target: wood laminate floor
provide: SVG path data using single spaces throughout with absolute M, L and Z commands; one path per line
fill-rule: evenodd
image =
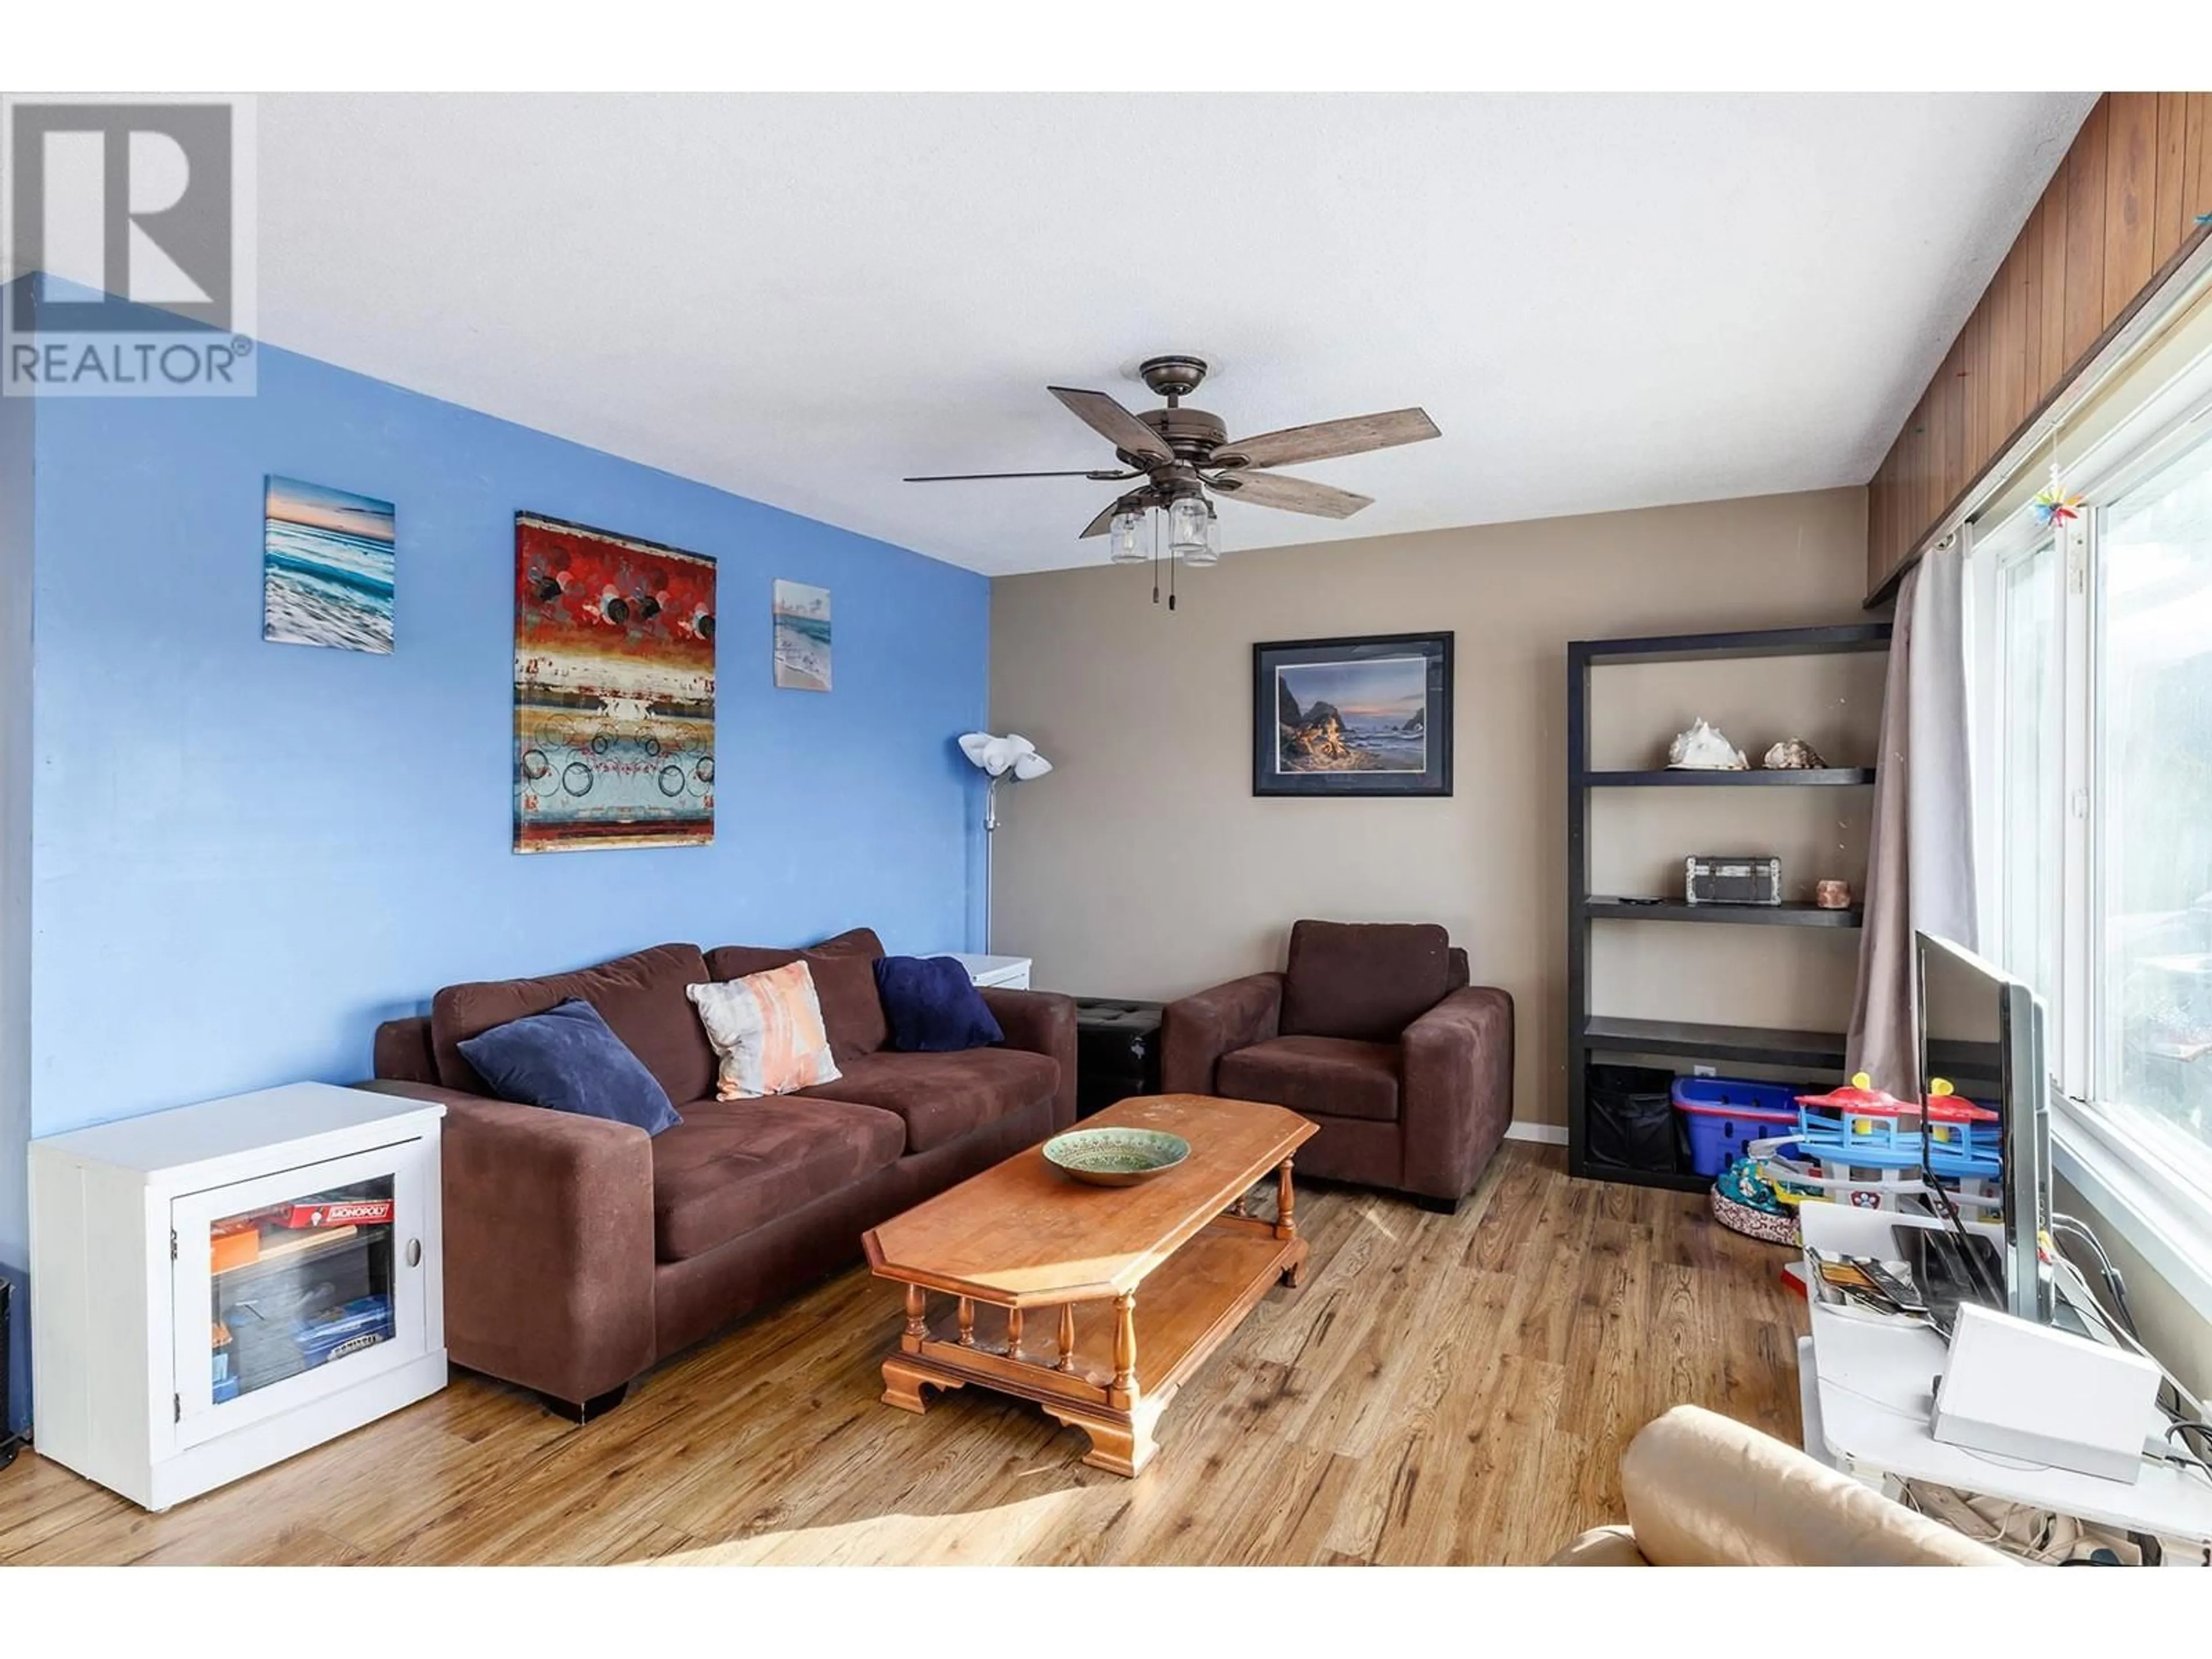
M 921 1419 L 880 1405 L 878 1365 L 902 1323 L 897 1289 L 855 1269 L 656 1370 L 616 1413 L 582 1428 L 553 1419 L 523 1392 L 463 1372 L 442 1395 L 230 1487 L 153 1516 L 31 1452 L 0 1477 L 0 1563 L 347 1564 L 707 1562 L 1522 1563 L 1540 1561 L 1583 1527 L 1620 1518 L 1617 1457 L 1636 1429 L 1676 1401 L 1698 1402 L 1796 1440 L 1795 1341 L 1806 1316 L 1776 1275 L 1784 1253 L 1717 1229 L 1698 1196 L 1571 1181 L 1561 1150 L 1509 1142 L 1476 1194 L 1452 1218 L 1352 1188 L 1302 1189 L 1298 1217 L 1313 1248 L 1305 1287 L 1273 1292 L 1166 1410 L 1156 1463 L 1133 1481 L 1082 1467 L 1083 1439 L 1030 1406 L 972 1389 L 936 1396 Z

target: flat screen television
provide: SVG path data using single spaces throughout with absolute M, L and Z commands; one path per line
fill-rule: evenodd
M 2045 1059 L 2044 1006 L 2027 984 L 1942 936 L 1917 930 L 1918 1077 L 1924 1098 L 1937 1078 L 1949 1081 L 1961 1096 L 2001 1111 L 2002 1285 L 2005 1310 L 2021 1318 L 2049 1324 L 2052 1319 L 2052 1286 L 2040 1250 L 2051 1211 L 2050 1097 L 2054 1085 Z

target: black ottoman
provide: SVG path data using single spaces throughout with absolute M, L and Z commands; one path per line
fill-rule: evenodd
M 1163 1005 L 1147 1001 L 1079 998 L 1076 1000 L 1078 1065 L 1078 1115 L 1085 1118 L 1123 1098 L 1159 1092 L 1159 1038 Z

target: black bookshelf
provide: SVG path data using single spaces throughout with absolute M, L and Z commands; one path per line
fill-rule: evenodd
M 1644 1055 L 1812 1070 L 1834 1069 L 1844 1063 L 1845 1043 L 1842 1034 L 1771 1028 L 1592 1016 L 1582 1024 L 1582 1047 L 1588 1052 Z
M 1582 782 L 1590 787 L 1856 787 L 1870 786 L 1875 779 L 1873 769 L 1827 768 L 1800 770 L 1774 770 L 1754 769 L 1739 771 L 1711 771 L 1665 769 L 1583 773 Z
M 1568 648 L 1568 1050 L 1570 1168 L 1575 1176 L 1687 1191 L 1703 1190 L 1711 1183 L 1703 1176 L 1594 1165 L 1587 1147 L 1588 1068 L 1593 1060 L 1646 1058 L 1729 1066 L 1758 1066 L 1832 1078 L 1844 1061 L 1843 1034 L 1696 1022 L 1646 1020 L 1599 1015 L 1589 1006 L 1589 960 L 1592 928 L 1626 921 L 1856 929 L 1863 922 L 1860 909 L 1826 910 L 1802 903 L 1772 907 L 1696 905 L 1669 896 L 1656 903 L 1626 903 L 1633 895 L 1593 894 L 1589 886 L 1591 792 L 1602 789 L 1867 787 L 1875 781 L 1875 769 L 1832 767 L 1812 770 L 1677 771 L 1662 769 L 1592 770 L 1589 766 L 1589 713 L 1595 672 L 1604 666 L 1885 651 L 1892 628 L 1881 623 L 1570 642 Z
M 1594 919 L 1672 921 L 1730 925 L 1794 926 L 1833 928 L 1861 927 L 1863 912 L 1857 907 L 1832 909 L 1802 902 L 1788 902 L 1778 905 L 1689 903 L 1680 900 L 1623 896 L 1593 896 L 1585 901 L 1584 914 Z

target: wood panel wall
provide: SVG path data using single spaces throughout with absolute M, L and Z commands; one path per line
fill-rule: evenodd
M 2212 231 L 2198 216 L 2212 212 L 2212 93 L 2108 93 L 2094 106 L 2053 178 L 1869 483 L 1868 586 L 1870 599 L 1882 593 L 1963 495 L 2136 307 L 2166 268 Z

